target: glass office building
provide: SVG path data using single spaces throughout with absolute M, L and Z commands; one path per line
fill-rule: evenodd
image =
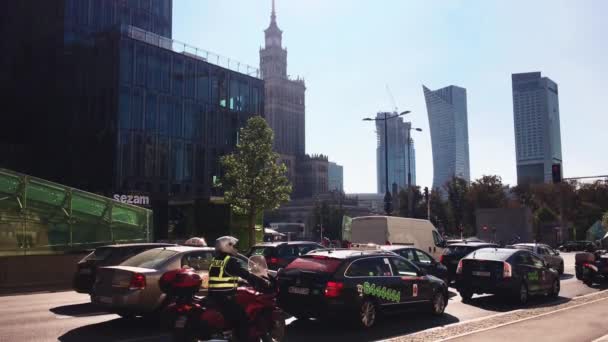
M 0 166 L 109 197 L 128 195 L 146 196 L 154 213 L 155 237 L 162 239 L 169 235 L 182 236 L 206 229 L 206 225 L 225 226 L 230 213 L 212 199 L 222 193 L 212 184 L 221 174 L 219 158 L 234 149 L 238 140 L 238 131 L 251 116 L 263 115 L 264 87 L 258 69 L 171 39 L 171 0 L 66 0 L 60 1 L 32 0 L 6 3 L 12 16 L 0 15 L 8 21 L 0 28 L 7 39 L 0 42 L 6 53 L 0 57 L 0 91 L 7 95 L 6 112 L 0 119 L 0 153 L 7 157 L 0 160 Z
M 381 112 L 377 114 L 376 118 L 381 120 L 376 121 L 377 147 L 376 151 L 377 157 L 376 168 L 377 166 L 377 189 L 378 193 L 385 193 L 386 189 L 385 144 L 388 143 L 388 189 L 393 192 L 393 187 L 397 185 L 397 190 L 407 188 L 408 184 L 408 173 L 411 177 L 411 185 L 416 185 L 415 152 L 414 141 L 411 132 L 411 122 L 406 122 L 400 117 L 388 120 L 387 125 L 388 137 L 386 137 L 385 127 L 384 123 L 381 119 L 386 116 L 394 115 L 396 113 L 387 113 Z M 408 145 L 408 137 L 410 142 Z
M 427 109 L 432 143 L 433 165 L 433 188 L 443 189 L 444 185 L 454 177 L 462 178 L 470 182 L 470 176 L 467 105 L 466 89 L 455 86 L 450 86 L 433 91 L 423 86 Z
M 540 72 L 512 74 L 512 83 L 514 119 L 516 149 L 517 171 L 517 184 L 552 182 L 552 164 L 562 164 L 560 124 L 558 93 L 558 85 L 547 77 L 542 77 Z

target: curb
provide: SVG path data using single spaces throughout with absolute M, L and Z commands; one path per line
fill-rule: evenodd
M 518 323 L 546 316 L 565 311 L 572 309 L 606 300 L 608 300 L 608 297 L 606 297 L 579 304 L 574 305 L 566 308 L 557 309 L 557 310 L 532 316 L 501 324 L 469 332 L 449 337 L 449 338 L 437 340 L 439 342 L 447 341 L 470 335 L 471 335 L 491 330 Z M 573 298 L 582 298 L 583 296 L 578 297 Z M 601 291 L 597 293 L 601 293 L 605 291 Z

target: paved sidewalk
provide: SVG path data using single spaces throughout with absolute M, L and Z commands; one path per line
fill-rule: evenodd
M 608 298 L 595 302 L 529 319 L 456 338 L 447 339 L 451 342 L 509 341 L 526 342 L 534 342 L 549 341 L 553 342 L 588 341 L 594 341 L 599 339 L 603 341 L 608 332 Z

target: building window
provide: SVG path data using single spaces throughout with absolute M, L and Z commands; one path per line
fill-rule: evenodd
M 196 162 L 195 169 L 195 177 L 196 181 L 200 184 L 204 184 L 205 180 L 205 151 L 201 145 L 196 145 L 195 164 Z
M 133 175 L 132 171 L 131 166 L 132 157 L 130 152 L 132 147 L 132 143 L 131 138 L 129 132 L 123 131 L 120 135 L 120 167 L 122 172 L 122 176 L 123 180 L 128 177 Z
M 120 41 L 121 48 L 120 46 L 120 74 L 122 83 L 130 84 L 132 83 L 133 65 L 133 45 L 131 41 L 125 40 Z
M 184 80 L 184 62 L 182 58 L 178 56 L 174 56 L 173 61 L 173 94 L 179 97 L 183 96 Z
M 194 165 L 193 160 L 193 148 L 192 144 L 186 144 L 185 150 L 185 154 L 184 163 L 185 161 L 184 170 L 184 180 L 187 181 L 192 181 L 193 169 Z
M 131 129 L 130 119 L 131 121 L 131 99 L 130 88 L 126 87 L 121 87 L 120 93 L 119 104 L 119 120 L 121 129 Z
M 171 109 L 170 105 L 169 98 L 165 96 L 161 96 L 160 99 L 159 109 L 158 116 L 158 130 L 160 134 L 165 136 L 169 134 L 169 117 L 171 114 Z
M 141 134 L 136 134 L 135 137 L 133 156 L 134 164 L 133 162 L 134 176 L 139 177 L 143 177 L 144 175 L 143 171 L 144 165 L 145 148 L 144 147 L 144 140 Z
M 156 151 L 155 140 L 154 136 L 147 135 L 145 143 L 144 175 L 147 177 L 151 177 L 155 176 L 156 172 Z
M 232 110 L 237 110 L 237 100 L 239 96 L 239 85 L 237 80 L 235 79 L 231 79 L 230 82 L 229 109 Z
M 189 98 L 194 98 L 195 96 L 195 65 L 193 61 L 191 60 L 187 60 L 185 66 L 186 64 L 185 79 L 185 87 L 186 85 L 185 91 L 185 96 Z
M 248 112 L 249 110 L 249 90 L 250 90 L 248 85 L 247 82 L 243 81 L 239 82 L 239 97 L 237 103 L 237 110 L 241 112 Z
M 170 93 L 171 87 L 171 56 L 168 52 L 162 51 L 160 54 L 160 77 L 161 89 L 163 93 Z
M 184 137 L 187 139 L 193 139 L 195 127 L 194 126 L 194 117 L 195 107 L 193 103 L 191 102 L 186 102 L 184 110 Z
M 225 77 L 225 73 L 221 73 L 218 77 L 218 83 L 219 99 L 219 103 L 220 107 L 226 108 L 227 106 L 227 92 L 228 82 Z
M 147 131 L 152 133 L 157 131 L 157 95 L 153 93 L 148 93 L 146 97 L 146 113 L 145 122 L 146 122 L 145 126 Z
M 148 56 L 148 74 L 147 78 L 148 82 L 148 85 L 151 89 L 158 90 L 161 88 L 160 81 L 161 76 L 160 73 L 160 60 L 159 52 L 155 49 L 150 49 Z
M 196 95 L 197 100 L 207 103 L 209 103 L 210 95 L 210 91 L 208 71 L 207 66 L 203 63 L 198 63 L 197 68 L 196 80 L 197 84 L 196 86 L 197 92 L 197 97 Z
M 132 113 L 132 129 L 137 130 L 142 130 L 143 126 L 143 98 L 142 91 L 136 88 L 133 92 Z
M 136 59 L 135 82 L 137 85 L 144 86 L 145 84 L 146 62 L 146 50 L 144 45 L 140 43 L 136 43 L 136 49 L 135 47 Z
M 162 180 L 166 180 L 168 176 L 168 154 L 169 142 L 168 138 L 164 137 L 160 137 L 158 145 L 158 174 Z
M 183 142 L 174 140 L 172 144 L 171 156 L 172 180 L 180 183 L 183 179 L 184 154 Z
M 183 112 L 182 106 L 182 102 L 174 99 L 173 104 L 172 118 L 169 123 L 171 127 L 171 135 L 175 137 L 182 137 L 182 110 Z

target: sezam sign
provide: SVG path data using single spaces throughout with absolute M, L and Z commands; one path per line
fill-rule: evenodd
M 119 202 L 128 204 L 137 205 L 149 206 L 150 204 L 150 200 L 149 196 L 135 195 L 127 195 L 114 194 L 113 199 Z

